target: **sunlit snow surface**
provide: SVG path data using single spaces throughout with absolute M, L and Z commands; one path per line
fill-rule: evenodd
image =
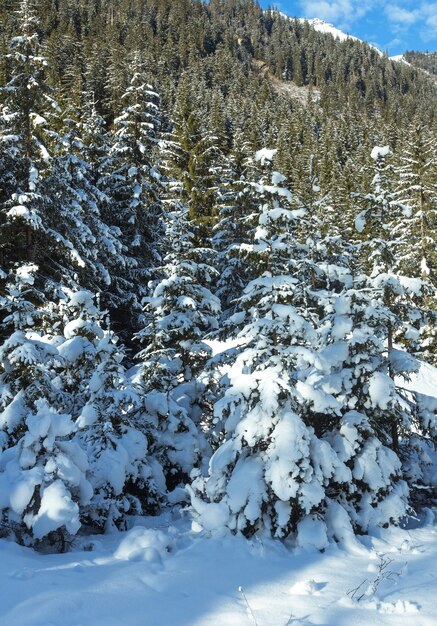
M 227 535 L 209 537 L 192 531 L 188 513 L 134 520 L 132 529 L 126 533 L 80 539 L 72 551 L 65 554 L 43 555 L 0 539 L 0 626 L 196 626 L 297 626 L 321 625 L 338 626 L 435 626 L 437 622 L 437 528 L 432 512 L 421 520 L 410 520 L 408 529 L 387 529 L 359 541 L 346 534 L 341 544 L 329 545 L 323 553 L 313 548 L 296 547 L 261 537 L 249 541 Z M 437 397 L 437 370 L 426 364 L 408 385 L 422 393 Z M 380 567 L 383 562 L 387 564 L 381 577 Z
M 0 541 L 0 625 L 5 626 L 201 626 L 277 626 L 314 624 L 336 626 L 434 626 L 437 622 L 436 584 L 437 526 L 429 524 L 408 531 L 397 529 L 382 531 L 379 537 L 367 538 L 364 542 L 342 546 L 331 545 L 323 552 L 288 547 L 268 539 L 245 540 L 241 537 L 205 538 L 190 531 L 188 521 L 162 518 L 146 520 L 147 525 L 158 528 L 135 528 L 128 533 L 94 538 L 92 551 L 75 551 L 61 555 L 38 555 L 30 550 L 5 541 Z M 391 560 L 387 568 L 390 575 L 375 587 L 381 557 Z M 353 599 L 353 588 L 359 588 Z

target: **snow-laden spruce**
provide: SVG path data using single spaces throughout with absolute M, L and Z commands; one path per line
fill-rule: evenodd
M 299 522 L 320 510 L 325 498 L 325 489 L 331 480 L 337 484 L 346 483 L 351 477 L 348 467 L 340 461 L 330 445 L 316 436 L 313 428 L 303 422 L 297 401 L 296 379 L 302 357 L 307 352 L 311 352 L 317 340 L 315 329 L 298 308 L 302 301 L 302 286 L 294 274 L 298 273 L 303 250 L 294 237 L 296 221 L 304 217 L 304 210 L 290 210 L 291 192 L 279 184 L 284 178 L 276 176 L 272 184 L 257 184 L 256 188 L 260 196 L 260 214 L 254 244 L 242 246 L 261 274 L 247 285 L 239 302 L 239 310 L 230 321 L 243 328 L 237 336 L 245 343 L 226 376 L 226 390 L 215 406 L 216 420 L 222 424 L 226 439 L 213 455 L 206 480 L 200 477 L 192 485 L 192 504 L 202 526 L 208 529 L 225 527 L 250 535 L 264 528 L 277 537 L 285 537 L 297 530 Z
M 158 509 L 165 490 L 164 474 L 157 460 L 149 455 L 149 447 L 154 438 L 152 425 L 145 419 L 143 405 L 139 393 L 127 379 L 122 364 L 123 354 L 114 335 L 103 327 L 103 315 L 94 304 L 92 294 L 86 291 L 72 292 L 60 303 L 57 322 L 50 320 L 57 334 L 48 335 L 43 331 L 48 311 L 37 309 L 38 293 L 34 286 L 35 266 L 22 266 L 10 277 L 7 295 L 1 302 L 7 313 L 3 323 L 9 334 L 0 348 L 1 377 L 0 418 L 0 506 L 3 531 L 14 535 L 21 542 L 34 545 L 44 541 L 63 549 L 66 542 L 84 526 L 97 530 L 125 527 L 127 515 L 153 513 Z
M 212 244 L 217 253 L 217 268 L 219 272 L 215 293 L 221 300 L 224 318 L 228 316 L 235 307 L 235 302 L 248 280 L 249 267 L 244 258 L 239 252 L 242 243 L 250 243 L 257 220 L 257 197 L 253 187 L 248 180 L 253 168 L 252 160 L 247 157 L 248 147 L 242 138 L 241 131 L 235 134 L 232 152 L 226 160 L 220 179 L 220 187 L 217 194 L 217 205 L 218 221 L 213 230 Z
M 47 181 L 48 186 L 54 196 L 52 202 L 56 204 L 55 212 L 60 231 L 64 239 L 63 243 L 74 257 L 77 268 L 72 280 L 82 286 L 97 290 L 103 287 L 107 290 L 112 281 L 108 268 L 125 265 L 122 253 L 122 244 L 120 240 L 120 232 L 104 223 L 104 211 L 110 199 L 98 188 L 91 164 L 86 160 L 91 155 L 81 136 L 82 132 L 89 134 L 93 124 L 92 114 L 86 125 L 79 124 L 70 116 L 74 113 L 70 110 L 65 115 L 60 133 L 58 149 L 54 155 Z M 61 280 L 66 281 L 68 276 L 63 275 Z
M 39 22 L 29 1 L 23 0 L 17 13 L 18 34 L 10 40 L 8 48 L 9 81 L 3 90 L 3 99 L 0 115 L 0 144 L 1 150 L 0 185 L 1 189 L 0 208 L 5 237 L 2 255 L 2 263 L 6 269 L 25 259 L 38 264 L 40 273 L 58 281 L 76 280 L 76 270 L 86 266 L 98 253 L 89 246 L 99 238 L 99 215 L 87 188 L 85 196 L 86 179 L 79 183 L 85 167 L 77 160 L 74 165 L 75 172 L 66 170 L 73 165 L 74 157 L 58 132 L 62 125 L 60 108 L 46 79 L 47 63 L 42 53 Z M 87 270 L 96 271 L 91 261 Z M 71 179 L 78 188 L 73 189 Z
M 111 264 L 112 284 L 108 298 L 113 308 L 113 317 L 121 323 L 123 331 L 137 329 L 141 298 L 147 293 L 145 287 L 150 269 L 158 265 L 159 257 L 157 250 L 163 231 L 161 196 L 163 192 L 161 176 L 156 166 L 157 135 L 160 125 L 159 97 L 147 80 L 146 69 L 139 52 L 132 54 L 129 84 L 122 96 L 120 115 L 114 120 L 109 151 L 101 165 L 100 187 L 109 199 L 105 209 L 106 222 L 120 233 L 123 246 L 123 261 L 121 265 Z
M 21 266 L 10 276 L 7 294 L 1 302 L 7 313 L 2 326 L 12 331 L 0 347 L 1 386 L 0 416 L 0 507 L 3 532 L 13 535 L 20 542 L 31 544 L 47 538 L 63 547 L 67 536 L 76 533 L 81 525 L 79 507 L 88 504 L 92 494 L 92 488 L 85 475 L 88 466 L 86 456 L 71 439 L 75 426 L 72 415 L 59 409 L 63 404 L 58 375 L 62 366 L 62 358 L 59 354 L 53 337 L 46 336 L 42 327 L 43 311 L 37 309 L 34 302 L 38 302 L 38 293 L 34 286 L 35 266 Z
M 32 264 L 23 264 L 8 275 L 5 288 L 5 295 L 0 298 L 1 307 L 5 315 L 2 324 L 2 332 L 4 339 L 0 349 L 1 369 L 0 403 L 3 446 L 14 445 L 22 433 L 22 422 L 29 409 L 35 409 L 37 400 L 46 397 L 55 400 L 57 392 L 52 369 L 59 367 L 60 359 L 51 337 L 43 333 L 44 319 L 48 312 L 43 309 L 44 296 L 35 285 L 35 274 L 39 268 Z
M 208 448 L 198 422 L 200 413 L 199 400 L 203 389 L 198 377 L 212 351 L 203 338 L 218 327 L 217 317 L 220 312 L 220 301 L 208 289 L 216 277 L 216 271 L 207 261 L 213 251 L 195 247 L 194 225 L 189 222 L 185 210 L 169 213 L 166 239 L 170 251 L 165 258 L 165 265 L 159 270 L 161 277 L 154 286 L 152 295 L 144 299 L 144 314 L 145 326 L 137 337 L 145 347 L 139 354 L 143 362 L 137 379 L 145 394 L 145 404 L 147 411 L 152 417 L 159 433 L 155 453 L 163 465 L 169 491 L 187 482 L 192 470 L 204 464 Z M 172 497 L 179 497 L 176 492 Z
M 417 393 L 413 396 L 402 389 L 402 385 L 419 366 L 419 361 L 397 348 L 395 344 L 403 344 L 404 348 L 422 357 L 429 356 L 436 318 L 435 305 L 436 290 L 429 276 L 423 273 L 419 276 L 411 256 L 413 239 L 419 235 L 418 216 L 413 214 L 409 207 L 399 200 L 399 192 L 395 193 L 396 184 L 391 158 L 391 150 L 386 146 L 375 146 L 371 153 L 373 164 L 373 176 L 369 192 L 362 199 L 366 207 L 359 215 L 355 225 L 363 235 L 358 244 L 356 257 L 363 275 L 356 280 L 355 288 L 361 291 L 354 298 L 356 310 L 368 298 L 363 318 L 380 342 L 380 354 L 385 356 L 385 360 L 380 361 L 378 379 L 374 378 L 370 389 L 374 396 L 379 389 L 380 398 L 385 398 L 384 406 L 377 406 L 371 419 L 382 440 L 399 454 L 404 464 L 405 475 L 415 494 L 429 485 L 429 449 L 435 439 L 432 423 L 436 415 L 431 399 L 422 399 Z M 427 237 L 427 230 L 421 228 L 422 237 Z
M 322 548 L 327 537 L 341 538 L 339 528 L 361 531 L 401 519 L 407 509 L 408 488 L 401 478 L 401 462 L 396 452 L 388 447 L 389 436 L 381 436 L 399 416 L 402 401 L 389 374 L 389 363 L 384 342 L 390 313 L 368 295 L 366 281 L 354 288 L 355 277 L 344 262 L 346 254 L 337 254 L 338 265 L 317 261 L 317 242 L 305 233 L 317 233 L 317 220 L 306 208 L 291 209 L 297 202 L 282 184 L 284 178 L 275 174 L 271 185 L 257 184 L 261 202 L 259 223 L 253 244 L 241 246 L 263 273 L 247 285 L 239 302 L 239 311 L 230 320 L 236 329 L 243 327 L 237 336 L 244 342 L 223 381 L 224 393 L 215 405 L 216 425 L 223 430 L 224 440 L 211 459 L 208 476 L 194 481 L 191 492 L 193 506 L 201 526 L 208 529 L 224 527 L 250 535 L 264 528 L 279 538 L 296 532 L 298 544 L 304 544 L 311 528 L 319 537 Z
M 94 493 L 87 507 L 81 509 L 82 521 L 98 529 L 109 529 L 113 526 L 126 527 L 126 515 L 154 513 L 158 508 L 164 489 L 164 481 L 161 467 L 149 457 L 149 446 L 154 437 L 152 428 L 145 419 L 139 392 L 127 379 L 123 365 L 123 352 L 112 332 L 104 328 L 103 315 L 94 303 L 92 294 L 87 291 L 71 292 L 68 299 L 61 307 L 63 318 L 63 341 L 57 347 L 65 365 L 59 375 L 63 388 L 68 394 L 69 405 L 73 413 L 76 429 L 75 442 L 84 450 L 89 468 L 88 475 Z
M 436 163 L 434 140 L 427 127 L 413 120 L 403 148 L 397 172 L 399 178 L 397 193 L 398 200 L 403 204 L 405 217 L 400 222 L 398 227 L 401 231 L 403 240 L 398 256 L 398 262 L 406 276 L 421 277 L 423 285 L 418 301 L 424 309 L 424 313 L 415 325 L 416 330 L 420 330 L 420 357 L 435 362 L 437 316 L 435 303 L 436 295 L 436 259 L 435 244 L 437 236 L 436 225 L 437 208 L 436 201 L 435 167 Z
M 333 447 L 339 458 L 351 471 L 350 479 L 340 488 L 333 484 L 327 493 L 346 509 L 356 530 L 365 531 L 372 527 L 399 520 L 406 513 L 408 501 L 408 488 L 402 480 L 401 463 L 398 454 L 397 430 L 399 421 L 410 416 L 389 373 L 389 362 L 384 340 L 391 315 L 367 295 L 365 282 L 355 289 L 347 286 L 338 294 L 329 294 L 324 302 L 326 314 L 319 328 L 320 346 L 308 368 L 300 373 L 297 385 L 300 408 L 306 422 L 312 424 L 318 434 Z
M 36 401 L 36 410 L 28 412 L 23 421 L 24 434 L 13 447 L 3 451 L 0 457 L 0 509 L 4 511 L 3 519 L 6 525 L 21 542 L 32 543 L 52 535 L 51 541 L 55 543 L 59 537 L 61 549 L 67 536 L 76 534 L 81 525 L 79 507 L 88 503 L 92 493 L 92 487 L 85 477 L 87 462 L 85 454 L 69 438 L 76 428 L 69 414 L 60 414 L 52 408 L 46 399 L 40 399 Z
M 432 344 L 433 327 L 437 319 L 433 304 L 436 294 L 435 287 L 427 274 L 418 271 L 411 255 L 419 253 L 425 244 L 418 241 L 419 231 L 424 238 L 431 236 L 423 226 L 419 227 L 418 219 L 421 215 L 413 215 L 412 208 L 399 199 L 399 189 L 396 193 L 396 183 L 391 151 L 387 146 L 375 146 L 371 153 L 373 164 L 371 171 L 373 175 L 369 192 L 357 199 L 365 207 L 355 218 L 355 228 L 360 234 L 356 254 L 361 270 L 373 280 L 373 293 L 383 305 L 389 309 L 393 317 L 387 325 L 387 340 L 389 349 L 393 349 L 394 341 L 407 343 L 409 350 L 428 357 Z
M 414 119 L 407 134 L 400 159 L 400 164 L 397 168 L 398 179 L 397 198 L 404 206 L 405 220 L 402 226 L 404 231 L 404 243 L 401 258 L 403 268 L 414 276 L 430 277 L 435 278 L 435 241 L 436 235 L 435 224 L 436 214 L 435 197 L 436 193 L 435 180 L 435 155 L 434 140 L 427 127 Z

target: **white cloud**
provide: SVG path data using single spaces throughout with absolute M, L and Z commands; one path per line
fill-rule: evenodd
M 306 17 L 310 18 L 317 17 L 332 23 L 341 28 L 346 28 L 368 13 L 375 4 L 375 0 L 336 0 L 332 1 L 326 0 L 299 0 L 302 14 Z
M 403 40 L 400 37 L 396 37 L 385 43 L 381 49 L 390 51 L 393 48 L 402 44 L 403 44 Z
M 426 25 L 433 29 L 432 33 L 434 37 L 437 37 L 437 2 L 432 3 L 422 3 L 421 11 L 424 16 Z
M 419 10 L 409 10 L 397 5 L 390 4 L 385 7 L 385 11 L 386 15 L 390 22 L 396 25 L 407 26 L 415 23 L 420 17 Z
M 420 37 L 425 41 L 429 41 L 437 39 L 437 2 L 421 2 L 420 4 L 415 0 L 406 1 L 388 4 L 385 8 L 385 13 L 392 27 L 395 32 L 404 32 L 409 28 L 414 26 L 419 28 Z
M 331 23 L 346 32 L 350 32 L 362 18 L 372 12 L 372 19 L 377 19 L 388 22 L 386 35 L 394 37 L 398 39 L 414 28 L 415 35 L 426 42 L 437 41 L 437 2 L 422 0 L 391 0 L 387 3 L 382 0 L 298 0 L 301 16 L 309 18 L 317 17 Z

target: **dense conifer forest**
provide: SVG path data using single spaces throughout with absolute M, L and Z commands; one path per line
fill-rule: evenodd
M 407 51 L 404 56 L 406 60 L 411 64 L 424 70 L 433 75 L 437 75 L 437 53 L 432 52 Z
M 65 550 L 76 534 L 125 528 L 130 517 L 188 505 L 203 529 L 222 527 L 251 536 L 263 529 L 280 539 L 323 529 L 335 540 L 348 524 L 356 533 L 398 522 L 409 512 L 437 499 L 437 480 L 433 457 L 437 434 L 437 399 L 407 390 L 404 383 L 423 360 L 436 364 L 437 204 L 435 56 L 407 53 L 408 64 L 394 61 L 367 44 L 350 39 L 343 42 L 247 0 L 0 0 L 0 536 L 14 536 L 21 544 Z

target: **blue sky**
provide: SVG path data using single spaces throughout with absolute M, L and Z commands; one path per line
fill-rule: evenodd
M 261 0 L 263 6 L 273 5 L 288 15 L 296 17 L 318 17 L 332 24 L 347 33 L 374 44 L 391 55 L 401 54 L 406 50 L 420 50 L 437 51 L 437 2 L 418 0 L 280 0 L 276 2 Z

